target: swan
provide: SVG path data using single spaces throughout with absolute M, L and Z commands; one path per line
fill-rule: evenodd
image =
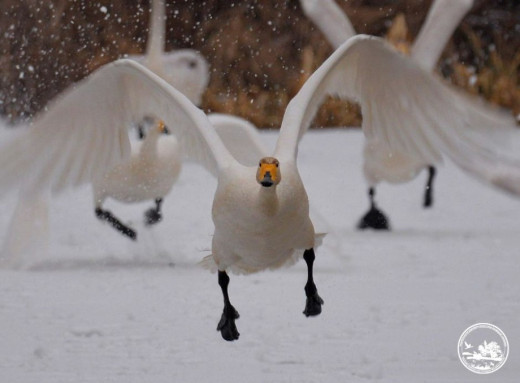
M 375 142 L 366 141 L 363 152 L 364 160 L 363 172 L 369 185 L 368 193 L 370 202 L 370 209 L 361 219 L 358 225 L 360 229 L 372 228 L 378 230 L 388 230 L 390 227 L 388 217 L 375 204 L 375 187 L 379 182 L 402 183 L 407 182 L 416 177 L 422 169 L 427 168 L 428 174 L 423 203 L 423 207 L 431 207 L 433 203 L 433 182 L 437 169 L 430 163 L 426 163 L 423 159 L 411 156 L 406 152 L 389 152 L 388 148 L 382 147 Z M 410 57 L 425 70 L 432 72 L 445 46 L 458 24 L 473 5 L 474 0 L 435 0 L 429 11 L 426 19 L 411 49 Z M 304 12 L 319 28 L 333 47 L 338 48 L 343 42 L 357 34 L 350 21 L 341 8 L 332 0 L 300 0 Z
M 216 270 L 225 305 L 216 329 L 226 341 L 239 339 L 236 321 L 239 316 L 230 299 L 228 271 L 246 274 L 291 264 L 303 256 L 307 266 L 307 281 L 304 288 L 306 298 L 304 316 L 315 316 L 321 314 L 323 302 L 314 280 L 313 268 L 317 243 L 312 221 L 309 217 L 309 200 L 297 166 L 298 144 L 325 97 L 331 94 L 360 102 L 363 115 L 362 130 L 369 141 L 378 143 L 398 152 L 403 151 L 432 162 L 446 156 L 466 172 L 489 184 L 515 195 L 520 195 L 520 160 L 497 154 L 501 148 L 490 136 L 490 128 L 515 126 L 512 117 L 460 94 L 378 37 L 357 35 L 344 43 L 311 75 L 286 108 L 273 155 L 260 158 L 255 166 L 245 166 L 236 160 L 222 141 L 206 115 L 183 95 L 155 74 L 136 62 L 122 59 L 100 68 L 54 103 L 29 129 L 0 149 L 0 193 L 22 186 L 27 190 L 49 189 L 52 194 L 101 178 L 105 169 L 114 167 L 129 157 L 129 144 L 124 122 L 147 111 L 161 118 L 177 137 L 186 157 L 196 161 L 217 176 L 218 183 L 212 206 L 214 229 L 211 254 L 203 259 L 203 265 Z M 325 168 L 313 181 L 326 185 L 327 173 Z M 83 147 L 78 150 L 75 140 L 68 139 L 83 132 Z M 102 146 L 93 156 L 89 148 L 98 141 Z M 63 115 L 71 116 L 65 121 Z
M 133 55 L 128 57 L 141 63 L 161 77 L 171 85 L 180 91 L 190 99 L 194 104 L 199 105 L 202 100 L 202 96 L 209 82 L 209 65 L 202 55 L 194 49 L 182 49 L 166 53 L 165 48 L 166 23 L 165 6 L 165 0 L 151 0 L 150 25 L 148 31 L 148 36 L 147 43 L 144 55 Z
M 95 216 L 106 223 L 131 240 L 137 240 L 138 234 L 136 230 L 123 222 L 109 210 L 103 207 L 104 202 L 109 198 L 125 203 L 135 203 L 153 200 L 156 205 L 145 212 L 145 225 L 149 226 L 162 221 L 161 207 L 164 199 L 171 191 L 179 176 L 183 163 L 182 148 L 175 136 L 170 134 L 163 121 L 159 120 L 157 124 L 146 136 L 143 141 L 132 141 L 129 135 L 122 140 L 130 142 L 130 157 L 91 181 Z M 22 187 L 17 205 L 11 219 L 7 235 L 2 248 L 2 255 L 8 259 L 36 251 L 42 251 L 47 247 L 48 237 L 48 196 L 44 188 L 28 188 Z M 209 121 L 226 146 L 242 164 L 251 165 L 268 152 L 255 126 L 245 119 L 235 116 L 214 113 L 208 115 Z M 76 141 L 78 151 L 84 150 L 82 140 L 90 134 L 96 134 L 96 130 L 88 131 L 88 125 L 86 131 L 75 137 L 71 135 L 70 139 Z M 105 150 L 103 146 L 104 140 L 93 142 L 88 149 L 92 156 Z M 3 263 L 10 267 L 21 266 L 11 260 Z M 112 134 L 119 134 L 119 129 L 112 129 Z
M 120 233 L 133 240 L 138 239 L 136 230 L 125 224 L 109 210 L 104 209 L 103 205 L 108 197 L 126 203 L 132 203 L 153 200 L 156 206 L 145 212 L 145 225 L 152 225 L 162 220 L 161 208 L 164 198 L 171 190 L 179 175 L 182 165 L 179 144 L 174 136 L 164 134 L 167 130 L 161 120 L 158 130 L 153 128 L 146 136 L 143 122 L 138 124 L 139 136 L 144 142 L 131 140 L 131 159 L 110 170 L 99 180 L 92 184 L 95 215 L 101 220 L 107 222 Z M 194 103 L 198 105 L 209 79 L 208 65 L 206 61 L 198 52 L 191 50 L 181 50 L 170 53 L 163 53 L 165 30 L 165 5 L 163 0 L 153 0 L 146 55 L 130 57 L 141 63 L 178 89 Z M 32 248 L 41 249 L 39 243 L 46 242 L 48 221 L 48 209 L 45 196 L 28 193 L 21 193 L 3 248 L 3 254 L 30 252 Z M 228 147 L 235 147 L 242 151 L 238 161 L 251 161 L 251 155 L 256 160 L 262 145 L 254 126 L 242 118 L 219 114 L 208 116 Z M 145 116 L 144 122 L 156 123 Z M 34 238 L 27 242 L 26 238 Z M 143 116 L 137 116 L 142 121 Z
M 102 205 L 108 197 L 127 203 L 133 203 L 154 200 L 156 206 L 145 213 L 146 224 L 151 225 L 157 223 L 162 219 L 161 206 L 164 197 L 169 194 L 180 173 L 181 167 L 180 147 L 177 140 L 173 135 L 163 136 L 167 131 L 163 122 L 159 121 L 155 129 L 151 129 L 143 141 L 132 145 L 132 153 L 129 160 L 116 165 L 92 183 L 95 213 L 99 219 L 107 221 L 117 230 L 131 239 L 136 239 L 137 235 L 136 231 L 124 224 L 108 210 L 104 210 Z
M 145 225 L 153 225 L 162 219 L 161 207 L 164 199 L 171 191 L 179 176 L 182 166 L 182 149 L 174 135 L 170 134 L 163 121 L 159 120 L 155 128 L 149 130 L 143 141 L 132 143 L 130 159 L 119 164 L 107 172 L 103 176 L 92 183 L 95 213 L 98 218 L 106 221 L 119 232 L 133 240 L 137 239 L 137 234 L 135 230 L 124 224 L 110 211 L 103 209 L 103 204 L 108 197 L 126 203 L 132 203 L 155 200 L 155 207 L 145 211 Z M 267 152 L 254 125 L 241 117 L 224 114 L 213 113 L 208 115 L 208 119 L 225 145 L 238 161 L 245 165 L 250 165 Z

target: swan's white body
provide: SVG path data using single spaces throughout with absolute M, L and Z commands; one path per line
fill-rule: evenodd
M 315 235 L 313 226 L 309 217 L 309 205 L 307 195 L 294 161 L 280 161 L 281 183 L 275 188 L 262 188 L 255 179 L 256 167 L 245 167 L 235 164 L 227 168 L 218 178 L 218 185 L 213 204 L 212 215 L 215 226 L 215 231 L 212 243 L 212 256 L 206 259 L 206 265 L 213 260 L 219 270 L 230 270 L 236 273 L 250 273 L 291 264 L 301 257 L 303 250 L 313 248 L 315 244 Z
M 433 71 L 435 65 L 439 58 L 446 43 L 460 21 L 473 5 L 473 0 L 435 0 L 429 11 L 427 18 L 411 50 L 411 58 L 426 70 Z M 409 151 L 403 150 L 398 152 L 391 148 L 382 140 L 367 136 L 363 153 L 364 159 L 363 171 L 368 184 L 373 186 L 383 181 L 391 183 L 403 183 L 415 178 L 420 171 L 426 167 L 441 162 L 441 157 L 427 158 L 423 156 L 412 155 Z M 349 20 L 338 5 L 332 0 L 300 0 L 305 13 L 320 29 L 334 48 L 338 48 L 342 43 L 356 34 Z M 392 94 L 382 91 L 377 93 L 382 97 L 398 97 L 398 93 Z
M 132 144 L 132 153 L 130 159 L 115 166 L 92 184 L 95 207 L 100 207 L 108 197 L 127 203 L 140 202 L 162 198 L 169 194 L 181 171 L 181 157 L 180 148 L 177 139 L 173 136 L 163 134 L 156 129 L 152 129 L 143 142 L 136 142 Z

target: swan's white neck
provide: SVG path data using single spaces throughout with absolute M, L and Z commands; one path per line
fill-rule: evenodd
M 279 209 L 279 200 L 277 192 L 277 187 L 278 186 L 274 185 L 270 187 L 258 186 L 260 187 L 258 195 L 259 206 L 262 212 L 268 216 L 272 216 L 276 214 Z
M 140 154 L 143 158 L 150 159 L 157 158 L 158 156 L 157 142 L 159 138 L 162 133 L 156 129 L 151 129 L 148 133 L 143 141 L 142 145 L 140 149 Z

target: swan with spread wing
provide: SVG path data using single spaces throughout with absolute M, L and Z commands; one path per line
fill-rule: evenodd
M 390 152 L 384 147 L 366 141 L 364 152 L 364 173 L 369 186 L 370 209 L 362 218 L 357 226 L 361 229 L 369 228 L 378 229 L 389 229 L 389 220 L 383 212 L 375 206 L 375 186 L 382 181 L 393 183 L 400 183 L 407 182 L 416 177 L 423 168 L 428 168 L 428 178 L 425 189 L 423 207 L 430 207 L 433 203 L 433 182 L 436 171 L 434 165 L 439 162 L 425 162 L 425 158 L 412 156 L 407 152 Z M 412 60 L 428 71 L 433 70 L 449 38 L 466 13 L 470 10 L 473 4 L 474 0 L 435 0 L 428 13 L 426 20 L 413 44 L 410 54 Z M 341 8 L 332 0 L 300 0 L 304 12 L 319 28 L 333 47 L 338 48 L 343 42 L 357 34 L 350 21 Z
M 101 178 L 105 169 L 115 166 L 129 156 L 129 146 L 125 123 L 146 111 L 161 117 L 178 139 L 187 156 L 203 165 L 218 177 L 218 183 L 213 202 L 212 215 L 215 228 L 212 244 L 212 254 L 204 259 L 203 264 L 218 269 L 218 280 L 224 299 L 224 308 L 217 328 L 225 340 L 237 340 L 239 335 L 236 325 L 238 313 L 231 303 L 228 288 L 230 279 L 227 272 L 249 273 L 290 264 L 303 255 L 308 269 L 304 315 L 315 316 L 321 313 L 323 301 L 318 293 L 313 274 L 316 241 L 314 228 L 309 216 L 309 201 L 297 167 L 298 142 L 307 129 L 324 97 L 329 94 L 359 101 L 364 118 L 362 127 L 367 140 L 397 151 L 403 150 L 433 162 L 445 155 L 464 170 L 484 181 L 520 196 L 520 162 L 514 159 L 502 158 L 485 133 L 490 126 L 507 126 L 515 122 L 498 112 L 480 113 L 482 105 L 462 96 L 377 37 L 358 35 L 341 45 L 306 82 L 287 107 L 273 155 L 259 159 L 255 166 L 243 166 L 230 153 L 204 113 L 162 79 L 139 64 L 129 60 L 121 60 L 101 68 L 51 106 L 46 114 L 34 123 L 34 127 L 0 150 L 0 192 L 22 184 L 27 191 L 48 188 L 53 192 Z M 315 175 L 315 182 L 326 184 L 327 170 Z M 82 146 L 69 137 L 82 134 Z M 103 143 L 94 154 L 90 149 L 97 142 Z M 483 129 L 467 129 L 468 125 L 480 124 Z M 63 115 L 70 117 L 64 122 Z

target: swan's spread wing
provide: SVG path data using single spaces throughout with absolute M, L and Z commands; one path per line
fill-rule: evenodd
M 473 4 L 474 0 L 435 0 L 430 9 L 425 22 L 420 31 L 412 47 L 411 55 L 425 70 L 430 71 L 434 68 L 446 44 L 456 28 L 466 14 L 471 8 Z
M 496 154 L 500 149 L 491 138 L 495 130 L 514 131 L 515 123 L 511 115 L 489 108 L 486 114 L 480 110 L 482 104 L 461 95 L 435 76 L 428 73 L 411 60 L 396 51 L 381 39 L 359 34 L 345 43 L 325 61 L 322 65 L 307 81 L 289 105 L 283 120 L 275 155 L 279 158 L 295 158 L 299 139 L 308 127 L 317 109 L 327 94 L 334 94 L 340 97 L 358 101 L 361 105 L 363 117 L 363 129 L 367 139 L 384 143 L 391 150 L 433 164 L 441 160 L 442 152 L 467 170 L 510 191 L 515 189 L 504 181 L 505 168 L 514 177 L 520 170 L 514 161 L 503 160 Z M 488 165 L 481 171 L 476 165 L 481 159 Z M 483 128 L 479 129 L 469 128 L 478 125 Z M 496 181 L 498 176 L 502 181 Z
M 125 87 L 114 71 L 101 70 L 91 77 L 77 84 L 61 95 L 57 101 L 51 102 L 46 111 L 37 117 L 31 127 L 23 128 L 16 138 L 4 144 L 0 149 L 0 191 L 4 191 L 23 183 L 27 194 L 32 190 L 37 191 L 50 186 L 57 192 L 66 186 L 83 184 L 98 176 L 108 168 L 129 155 L 130 147 L 125 120 L 120 117 L 124 115 L 125 103 L 118 100 L 125 99 Z
M 120 60 L 103 67 L 65 93 L 38 119 L 34 122 L 34 126 L 0 149 L 0 191 L 13 187 L 25 175 L 25 190 L 41 190 L 49 185 L 55 193 L 66 187 L 88 182 L 102 175 L 121 160 L 129 156 L 130 146 L 126 127 L 139 116 L 146 114 L 161 118 L 178 138 L 186 156 L 200 163 L 215 173 L 217 168 L 226 166 L 233 159 L 212 127 L 205 114 L 191 103 L 188 99 L 146 68 L 131 60 Z
M 355 35 L 356 33 L 350 21 L 341 8 L 336 4 L 334 0 L 300 0 L 304 12 L 309 19 L 313 21 L 325 36 L 329 42 L 335 49 L 341 45 L 344 42 Z
M 256 166 L 261 158 L 268 156 L 269 152 L 266 146 L 263 142 L 256 127 L 248 121 L 242 118 L 235 116 L 223 114 L 210 114 L 208 117 L 224 144 L 236 160 L 243 165 L 248 166 Z

